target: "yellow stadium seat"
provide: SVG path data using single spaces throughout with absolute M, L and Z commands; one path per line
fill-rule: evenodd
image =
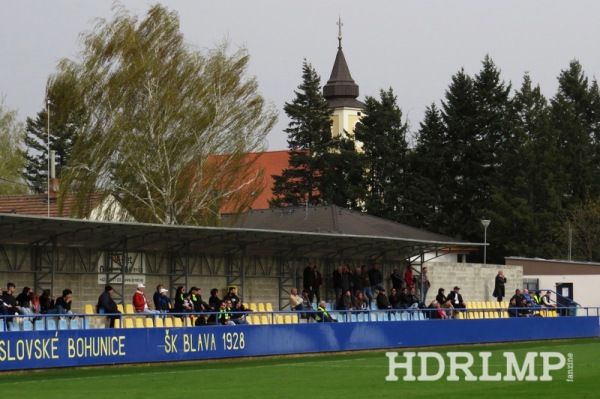
M 258 303 L 257 306 L 258 312 L 264 312 L 266 311 L 264 303 Z
M 292 323 L 297 324 L 299 321 L 298 314 L 293 314 L 292 317 Z
M 154 325 L 155 327 L 160 328 L 164 327 L 164 323 L 162 317 L 161 319 L 160 317 L 155 320 Z
M 85 304 L 84 307 L 84 313 L 88 315 L 96 313 L 92 304 Z
M 465 303 L 468 309 L 469 308 L 474 308 L 475 306 L 474 302 L 472 301 L 466 301 Z
M 154 326 L 154 322 L 152 318 L 148 317 L 149 318 L 145 318 L 145 327 L 148 328 L 153 328 Z
M 261 323 L 260 317 L 257 315 L 251 315 L 251 324 L 256 325 L 260 325 Z
M 284 324 L 292 324 L 292 316 L 290 315 L 285 315 L 284 318 Z
M 265 306 L 265 310 L 268 312 L 273 312 L 273 308 L 271 303 L 266 303 Z
M 135 328 L 144 328 L 144 320 L 140 318 L 135 318 Z
M 253 311 L 257 311 L 257 307 L 256 303 L 250 303 L 249 305 L 249 309 Z
M 134 324 L 132 319 L 128 317 L 126 317 L 125 319 L 124 317 L 124 322 L 125 328 L 134 328 Z
M 284 324 L 284 319 L 282 315 L 276 315 L 275 324 Z
M 115 319 L 114 327 L 117 328 L 121 328 L 121 320 L 119 319 Z
M 170 328 L 174 327 L 173 323 L 173 319 L 170 317 L 166 317 L 164 321 L 164 327 L 166 327 Z
M 126 304 L 125 307 L 125 312 L 129 314 L 133 314 L 136 313 L 134 309 L 132 304 Z
M 260 318 L 260 324 L 265 325 L 266 325 L 270 324 L 268 319 L 266 315 L 261 315 Z
M 117 304 L 117 309 L 118 307 L 119 312 L 124 313 L 125 313 L 124 310 L 123 304 Z
M 183 327 L 183 323 L 182 321 L 179 317 L 175 317 L 173 321 L 174 321 L 173 326 L 176 327 Z

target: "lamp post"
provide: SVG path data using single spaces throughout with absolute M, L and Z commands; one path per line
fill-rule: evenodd
M 480 221 L 483 226 L 484 228 L 484 265 L 487 264 L 487 229 L 491 221 L 486 219 L 484 219 Z

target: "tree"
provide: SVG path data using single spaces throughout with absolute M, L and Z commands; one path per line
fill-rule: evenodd
M 574 259 L 591 262 L 600 262 L 600 200 L 586 202 L 573 207 L 565 221 L 561 244 L 568 244 L 564 238 L 571 232 L 572 238 L 572 255 Z M 564 250 L 568 245 L 561 245 Z
M 558 132 L 558 145 L 559 151 L 556 166 L 560 173 L 560 180 L 563 186 L 561 192 L 564 209 L 600 195 L 600 168 L 598 164 L 600 150 L 600 144 L 598 140 L 598 126 L 600 122 L 600 106 L 598 90 L 598 86 L 595 81 L 590 85 L 581 65 L 578 61 L 574 60 L 570 64 L 568 69 L 562 71 L 558 78 L 559 84 L 558 92 L 551 102 L 551 111 L 552 122 Z
M 18 194 L 22 194 L 26 192 L 26 187 L 21 177 L 21 171 L 23 167 L 23 160 L 20 154 L 24 132 L 23 124 L 17 120 L 17 112 L 9 109 L 4 106 L 3 99 L 0 103 L 0 195 Z
M 56 154 L 56 177 L 60 178 L 63 171 L 68 165 L 77 132 L 86 122 L 86 113 L 79 101 L 81 94 L 77 92 L 78 88 L 77 82 L 69 79 L 73 76 L 63 75 L 58 75 L 48 81 L 46 102 L 50 108 L 50 126 L 48 126 L 48 106 L 44 107 L 37 115 L 35 119 L 27 117 L 25 143 L 26 149 L 23 153 L 26 163 L 24 175 L 30 186 L 34 191 L 43 192 L 47 189 L 48 173 L 48 145 Z
M 416 146 L 408 155 L 409 180 L 408 184 L 411 188 L 407 193 L 405 206 L 408 214 L 413 216 L 405 222 L 411 226 L 432 231 L 438 230 L 438 226 L 445 226 L 448 222 L 447 213 L 442 211 L 444 199 L 452 197 L 453 193 L 447 192 L 447 185 L 443 183 L 448 173 L 447 169 L 449 157 L 446 133 L 446 129 L 442 119 L 441 113 L 435 103 L 425 109 L 424 117 L 416 137 Z
M 245 48 L 231 53 L 226 43 L 207 51 L 196 50 L 187 45 L 180 31 L 178 15 L 158 4 L 150 8 L 144 19 L 131 15 L 121 6 L 117 6 L 113 21 L 99 20 L 93 31 L 82 35 L 82 48 L 76 60 L 62 60 L 52 81 L 62 82 L 77 81 L 77 99 L 87 113 L 85 124 L 79 127 L 69 166 L 62 181 L 60 198 L 73 193 L 77 201 L 73 211 L 80 217 L 90 211 L 90 198 L 95 192 L 114 196 L 114 210 L 125 209 L 139 221 L 166 224 L 218 224 L 220 208 L 232 206 L 234 211 L 247 209 L 260 182 L 260 173 L 252 167 L 257 157 L 249 157 L 245 154 L 263 150 L 266 136 L 276 121 L 275 110 L 258 94 L 256 79 L 246 76 L 249 56 Z
M 332 138 L 331 128 L 332 124 L 331 117 L 333 111 L 329 106 L 322 94 L 319 76 L 310 63 L 305 60 L 303 64 L 302 82 L 298 87 L 293 102 L 285 104 L 284 110 L 291 120 L 288 127 L 285 131 L 288 135 L 288 145 L 290 150 L 289 167 L 282 171 L 281 175 L 274 175 L 273 198 L 270 202 L 272 206 L 308 204 L 318 204 L 327 202 L 328 187 L 322 182 L 335 179 L 330 175 L 334 171 L 329 162 L 331 158 L 327 155 L 333 152 L 336 146 Z
M 356 140 L 362 143 L 362 166 L 365 172 L 364 186 L 368 188 L 364 200 L 364 206 L 367 213 L 397 221 L 402 221 L 404 217 L 404 210 L 403 206 L 405 193 L 409 188 L 406 183 L 407 155 L 407 147 L 406 135 L 408 128 L 406 122 L 402 122 L 402 112 L 398 106 L 396 97 L 391 88 L 387 91 L 381 90 L 379 100 L 369 96 L 365 100 L 364 116 L 357 125 L 355 131 Z

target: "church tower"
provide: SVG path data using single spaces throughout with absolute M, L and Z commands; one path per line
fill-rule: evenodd
M 338 50 L 330 77 L 323 89 L 323 94 L 329 105 L 334 111 L 332 117 L 333 121 L 332 128 L 332 136 L 335 137 L 347 133 L 353 138 L 355 125 L 361 117 L 364 104 L 357 100 L 359 93 L 359 87 L 352 78 L 342 49 L 342 23 L 340 18 L 338 22 L 339 29 L 338 38 Z

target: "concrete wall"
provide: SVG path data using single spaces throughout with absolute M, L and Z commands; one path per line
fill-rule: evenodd
M 600 307 L 600 293 L 597 288 L 600 287 L 600 275 L 564 275 L 560 276 L 556 275 L 527 275 L 526 278 L 532 278 L 539 279 L 539 288 L 543 290 L 549 289 L 555 291 L 557 283 L 573 283 L 573 300 L 583 307 Z M 553 294 L 552 299 L 556 299 Z
M 434 299 L 439 288 L 444 288 L 446 295 L 457 285 L 461 288 L 460 292 L 464 301 L 493 301 L 497 300 L 492 296 L 495 278 L 499 270 L 504 270 L 507 281 L 505 288 L 507 297 L 510 298 L 514 292 L 516 288 L 522 288 L 523 270 L 522 266 L 489 265 L 464 263 L 427 263 L 429 279 L 431 283 L 431 288 L 427 298 L 428 302 Z

